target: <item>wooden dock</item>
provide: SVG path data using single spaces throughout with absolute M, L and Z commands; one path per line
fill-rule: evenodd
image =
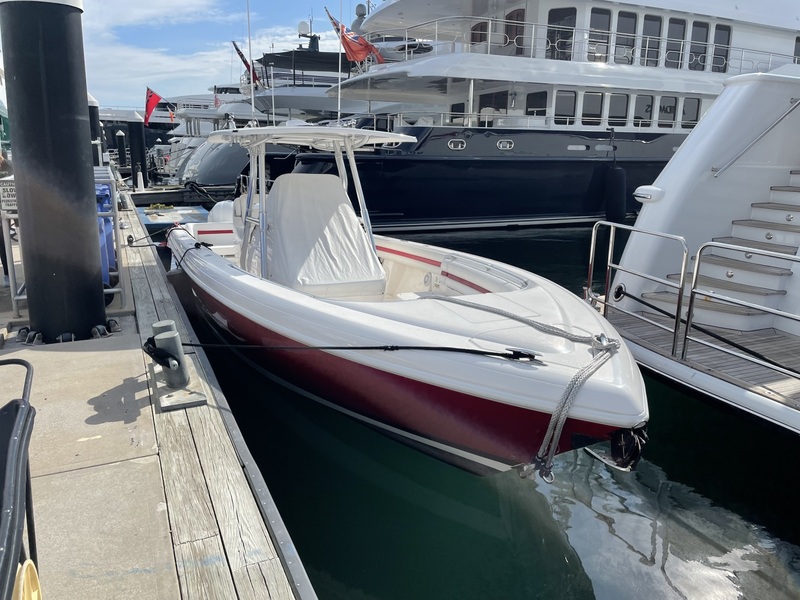
M 246 447 L 231 412 L 202 351 L 185 355 L 197 377 L 189 383 L 201 387 L 206 399 L 204 404 L 162 410 L 156 399 L 157 376 L 141 346 L 155 321 L 174 320 L 183 342 L 196 342 L 153 248 L 144 241 L 123 249 L 123 281 L 128 307 L 121 307 L 119 296 L 106 312 L 119 323 L 120 330 L 105 338 L 59 344 L 27 345 L 15 338 L 26 317 L 12 318 L 8 288 L 0 292 L 0 325 L 5 341 L 0 358 L 22 358 L 34 365 L 31 403 L 37 412 L 30 449 L 30 459 L 40 579 L 44 597 L 82 600 L 93 597 L 134 598 L 304 599 L 317 597 L 265 484 Z M 19 396 L 24 372 L 3 371 L 0 386 L 5 401 Z M 122 211 L 123 234 L 143 239 L 146 234 L 134 211 Z

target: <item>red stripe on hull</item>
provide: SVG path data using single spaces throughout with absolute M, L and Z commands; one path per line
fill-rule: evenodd
M 442 271 L 441 275 L 452 280 L 462 284 L 480 293 L 487 293 L 491 291 L 481 286 L 459 276 L 454 275 L 446 271 Z
M 304 390 L 351 411 L 399 429 L 510 465 L 530 462 L 538 450 L 549 423 L 550 414 L 501 403 L 425 383 L 370 367 L 318 350 L 271 350 L 256 351 L 268 370 Z M 270 346 L 300 346 L 296 342 L 254 323 L 193 285 L 204 309 L 217 324 L 243 343 Z M 559 452 L 572 449 L 571 437 L 575 434 L 597 439 L 607 439 L 616 428 L 577 420 L 567 419 L 559 444 Z
M 407 252 L 394 249 L 382 246 L 376 246 L 377 250 L 385 253 L 392 254 L 424 263 L 439 267 L 441 266 L 441 262 L 437 260 L 421 256 Z

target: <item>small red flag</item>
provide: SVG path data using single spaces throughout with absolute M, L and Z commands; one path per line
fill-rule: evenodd
M 145 106 L 144 125 L 148 126 L 151 114 L 157 105 L 163 98 L 148 87 L 147 89 Z

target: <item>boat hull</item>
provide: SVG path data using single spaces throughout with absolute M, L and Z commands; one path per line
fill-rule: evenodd
M 579 135 L 557 132 L 485 129 L 413 128 L 401 131 L 416 136 L 419 141 L 404 148 L 378 150 L 373 153 L 359 153 L 356 158 L 362 187 L 368 202 L 372 229 L 380 232 L 461 229 L 524 226 L 586 224 L 618 214 L 634 214 L 641 207 L 632 195 L 636 188 L 653 182 L 685 136 L 677 134 L 660 135 L 646 134 L 615 140 L 616 158 L 607 133 Z M 295 172 L 317 172 L 336 171 L 332 154 L 306 153 L 298 156 Z M 447 146 L 455 140 L 462 140 L 466 145 L 463 150 L 452 150 Z M 513 149 L 505 152 L 497 147 L 513 141 Z
M 221 332 L 241 346 L 254 345 L 259 349 L 242 349 L 246 357 L 301 392 L 382 429 L 414 445 L 474 471 L 499 470 L 531 462 L 539 449 L 551 418 L 550 414 L 502 403 L 434 385 L 371 367 L 331 353 L 306 347 L 290 338 L 270 330 L 239 313 L 192 282 L 191 287 L 201 310 Z M 618 427 L 567 418 L 558 446 L 561 452 L 609 439 Z

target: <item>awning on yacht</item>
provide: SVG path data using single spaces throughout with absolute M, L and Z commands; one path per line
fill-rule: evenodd
M 701 73 L 702 77 L 693 78 L 683 70 L 674 76 L 662 69 L 647 69 L 636 66 L 626 67 L 615 65 L 612 70 L 604 63 L 576 62 L 528 59 L 518 57 L 468 53 L 446 53 L 407 61 L 372 66 L 366 73 L 352 77 L 329 90 L 328 95 L 335 96 L 340 86 L 343 98 L 378 101 L 398 100 L 422 102 L 427 101 L 441 101 L 449 96 L 455 97 L 462 94 L 469 80 L 474 80 L 481 88 L 490 89 L 493 85 L 510 83 L 552 85 L 570 89 L 618 89 L 657 92 L 668 90 L 675 93 L 717 96 L 722 90 L 723 77 L 710 82 L 707 73 Z

